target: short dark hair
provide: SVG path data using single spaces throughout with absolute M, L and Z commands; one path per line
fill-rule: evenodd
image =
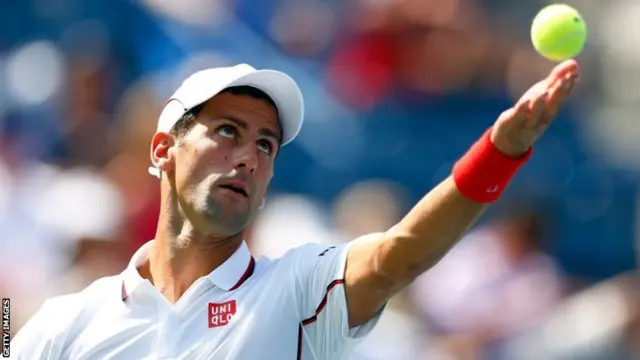
M 169 132 L 179 139 L 183 137 L 192 129 L 195 124 L 195 119 L 204 107 L 204 103 L 199 105 L 198 105 L 185 113 L 174 125 Z M 236 86 L 227 88 L 219 93 L 230 93 L 234 95 L 244 95 L 267 102 L 277 110 L 277 106 L 270 96 L 261 90 L 251 86 Z

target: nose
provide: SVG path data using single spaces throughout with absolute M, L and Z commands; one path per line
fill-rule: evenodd
M 235 160 L 235 168 L 239 170 L 250 172 L 254 172 L 257 167 L 258 163 L 258 158 L 257 149 L 254 144 L 248 144 L 237 149 Z

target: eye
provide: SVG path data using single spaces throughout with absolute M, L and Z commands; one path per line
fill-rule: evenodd
M 224 137 L 232 139 L 236 137 L 237 131 L 233 126 L 227 125 L 221 125 L 216 131 L 217 134 Z
M 271 155 L 273 152 L 274 147 L 272 143 L 270 141 L 262 139 L 263 140 L 259 140 L 257 144 L 258 146 L 259 151 L 261 151 L 269 155 Z

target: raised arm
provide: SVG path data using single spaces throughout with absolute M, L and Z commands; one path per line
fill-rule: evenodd
M 531 146 L 538 137 L 542 135 L 568 97 L 578 77 L 578 64 L 570 60 L 557 65 L 547 78 L 536 84 L 511 108 L 501 114 L 492 128 L 455 164 L 453 174 L 433 189 L 396 225 L 384 233 L 367 235 L 353 241 L 349 251 L 345 276 L 345 285 L 350 327 L 358 326 L 372 318 L 392 296 L 438 262 L 475 222 L 491 202 L 496 201 L 510 179 L 531 154 Z

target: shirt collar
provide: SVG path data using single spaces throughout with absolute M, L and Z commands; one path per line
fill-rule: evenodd
M 244 240 L 237 250 L 223 263 L 205 277 L 215 285 L 215 286 L 226 291 L 232 291 L 237 289 L 252 275 L 255 267 L 255 261 L 251 254 Z M 123 274 L 122 297 L 124 301 L 142 282 L 147 281 L 141 277 L 137 269 L 149 259 L 149 251 L 155 240 L 151 240 L 138 249 L 131 259 Z
M 223 263 L 206 276 L 215 286 L 216 286 L 224 290 L 229 291 L 235 290 L 251 276 L 255 266 L 255 262 L 245 242 L 243 241 L 238 249 Z

